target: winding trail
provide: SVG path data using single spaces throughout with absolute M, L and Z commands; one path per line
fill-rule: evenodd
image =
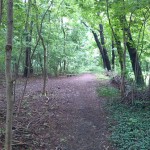
M 55 91 L 56 94 L 57 92 L 57 98 L 58 103 L 62 103 L 59 108 L 63 112 L 59 117 L 59 123 L 60 127 L 58 127 L 60 139 L 58 140 L 60 141 L 58 147 L 57 145 L 57 149 L 61 148 L 65 150 L 113 150 L 113 148 L 108 141 L 109 135 L 108 130 L 108 126 L 105 113 L 102 106 L 103 106 L 104 102 L 103 98 L 98 98 L 97 96 L 96 89 L 99 84 L 100 86 L 100 81 L 97 80 L 95 75 L 91 74 L 84 74 L 80 76 L 70 77 L 62 79 L 53 80 L 53 81 L 49 80 L 50 83 L 48 83 L 50 91 Z

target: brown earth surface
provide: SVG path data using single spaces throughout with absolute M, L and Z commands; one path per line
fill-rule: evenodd
M 113 148 L 109 141 L 110 134 L 108 130 L 107 116 L 103 107 L 105 101 L 102 97 L 98 97 L 96 90 L 98 86 L 104 85 L 106 81 L 97 80 L 96 76 L 92 74 L 81 74 L 83 75 L 69 77 L 49 78 L 47 82 L 47 95 L 43 96 L 41 93 L 43 81 L 42 78 L 33 78 L 29 79 L 27 86 L 26 92 L 22 101 L 20 110 L 18 115 L 17 113 L 18 105 L 22 95 L 24 87 L 25 79 L 18 79 L 16 87 L 16 97 L 14 109 L 13 136 L 13 150 L 22 150 L 26 149 L 31 150 L 113 150 L 116 148 Z M 4 87 L 1 83 L 0 90 L 0 132 L 0 150 L 4 142 L 5 112 L 6 107 Z

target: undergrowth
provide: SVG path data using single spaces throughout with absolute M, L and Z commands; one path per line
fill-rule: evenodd
M 100 87 L 96 90 L 98 90 L 98 95 L 101 96 L 109 98 L 113 98 L 111 97 L 115 98 L 118 98 L 120 95 L 119 91 L 117 91 L 119 90 L 110 86 L 107 87 Z
M 150 150 L 150 106 L 144 107 L 137 105 L 128 106 L 124 104 L 122 104 L 120 100 L 116 98 L 116 94 L 118 96 L 119 95 L 117 91 L 117 90 L 112 87 L 102 87 L 104 88 L 99 88 L 98 91 L 99 95 L 104 96 L 108 99 L 108 103 L 107 103 L 106 107 L 109 113 L 110 119 L 110 129 L 112 134 L 111 135 L 111 140 L 119 150 Z

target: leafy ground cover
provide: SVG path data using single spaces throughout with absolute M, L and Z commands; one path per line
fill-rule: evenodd
M 110 124 L 111 128 L 110 129 L 112 133 L 111 138 L 111 139 L 119 150 L 150 150 L 150 108 L 149 106 L 143 107 L 141 103 L 140 102 L 140 106 L 139 103 L 135 103 L 134 105 L 130 106 L 120 103 L 122 102 L 118 99 L 119 95 L 119 91 L 109 85 L 109 86 L 98 89 L 98 91 L 99 95 L 103 95 L 108 101 L 107 106 L 106 106 L 109 113 L 110 119 Z

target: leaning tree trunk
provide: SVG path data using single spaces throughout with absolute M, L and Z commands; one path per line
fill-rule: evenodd
M 144 86 L 145 82 L 144 84 L 144 80 L 141 67 L 140 62 L 139 56 L 138 55 L 137 50 L 135 46 L 135 44 L 132 38 L 132 33 L 131 35 L 130 27 L 128 26 L 126 17 L 125 15 L 120 17 L 120 22 L 122 26 L 123 21 L 124 23 L 123 29 L 126 35 L 127 35 L 127 39 L 128 39 L 126 42 L 126 44 L 130 58 L 130 59 L 132 66 L 133 71 L 135 76 L 135 80 L 137 85 Z
M 103 63 L 104 68 L 106 68 L 106 63 L 104 57 L 103 49 L 100 42 L 96 33 L 92 30 L 93 35 L 98 48 L 99 48 L 100 53 L 102 57 Z
M 145 85 L 144 80 L 141 67 L 140 65 L 140 61 L 138 55 L 137 50 L 134 45 L 134 42 L 132 38 L 131 32 L 129 28 L 125 29 L 127 33 L 128 39 L 128 41 L 126 43 L 128 50 L 132 66 L 133 71 L 135 76 L 135 80 L 137 84 L 138 85 L 142 85 L 143 87 L 144 83 Z
M 106 0 L 106 6 L 107 16 L 109 24 L 110 27 L 115 41 L 117 49 L 119 60 L 121 72 L 122 75 L 123 69 L 123 59 L 122 61 L 123 55 L 123 51 L 121 45 L 121 41 L 119 39 L 118 34 L 117 36 L 116 32 L 113 27 L 111 21 L 109 13 L 109 4 L 108 0 Z
M 11 59 L 12 45 L 13 23 L 13 0 L 8 0 L 7 3 L 8 3 L 7 10 L 7 19 L 8 17 L 7 26 L 7 36 L 6 53 L 6 58 L 5 60 L 6 64 L 5 68 L 6 67 L 5 73 L 6 79 L 6 93 L 7 107 L 6 120 L 6 124 L 5 141 L 5 150 L 11 150 L 12 148 L 12 122 L 13 106 L 13 102 L 12 98 L 13 94 L 13 83 L 11 73 Z
M 99 42 L 98 35 L 93 31 L 95 30 L 90 29 L 94 37 L 94 39 L 96 43 L 102 57 L 103 64 L 104 70 L 106 67 L 108 71 L 112 69 L 110 69 L 111 67 L 112 66 L 108 67 L 108 61 L 106 59 L 107 55 L 106 57 L 107 53 L 108 52 L 104 50 L 103 52 L 103 45 L 102 47 L 100 40 Z M 89 28 L 87 24 L 85 22 L 81 22 L 88 28 Z M 104 51 L 105 51 L 105 52 L 104 53 Z M 107 61 L 107 62 L 106 63 L 106 61 Z M 110 62 L 109 63 L 110 65 Z
M 101 42 L 103 50 L 104 57 L 106 65 L 107 70 L 110 71 L 111 70 L 111 66 L 109 58 L 107 52 L 105 45 L 105 41 L 103 31 L 103 26 L 101 23 L 99 26 L 100 30 L 100 34 Z

